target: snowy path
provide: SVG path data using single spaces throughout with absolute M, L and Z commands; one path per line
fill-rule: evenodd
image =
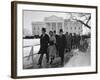
M 88 52 L 85 53 L 80 51 L 75 51 L 77 52 L 73 52 L 73 56 L 74 55 L 70 60 L 68 63 L 66 63 L 64 67 L 76 67 L 85 66 L 89 66 L 91 64 L 90 60 L 91 62 L 90 57 L 90 53 Z
M 91 64 L 91 60 L 90 49 L 89 47 L 88 50 L 86 52 L 82 52 L 77 49 L 73 50 L 69 53 L 65 53 L 65 62 L 64 67 L 79 67 L 83 66 L 81 67 L 85 66 L 89 66 Z M 24 60 L 23 59 L 24 63 L 24 68 L 27 69 L 25 68 L 32 69 L 40 68 L 37 64 L 38 62 L 39 56 L 41 55 L 37 54 L 33 56 L 33 60 L 32 62 L 32 57 L 29 58 L 29 61 L 27 58 L 23 58 Z M 52 65 L 48 64 L 46 64 L 46 60 L 44 55 L 42 66 L 43 65 L 41 68 L 50 68 L 53 67 L 51 68 L 57 67 L 55 68 L 60 67 L 61 67 L 60 62 L 61 61 L 60 57 L 56 57 Z M 29 39 L 31 40 L 24 40 L 24 46 L 29 46 L 27 45 L 32 46 L 33 46 L 37 44 L 39 44 L 39 40 L 33 40 Z M 27 47 L 29 48 L 24 48 L 24 56 L 28 56 L 32 47 Z M 38 52 L 38 51 L 40 47 L 41 46 L 35 46 L 34 49 L 34 53 L 33 54 Z M 73 54 L 73 56 L 70 56 L 70 54 Z

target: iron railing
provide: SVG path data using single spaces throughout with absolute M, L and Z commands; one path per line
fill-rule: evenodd
M 33 60 L 33 56 L 37 54 L 36 52 L 34 55 L 34 47 L 39 45 L 41 44 L 39 44 L 35 45 L 25 46 L 22 47 L 25 48 L 31 47 L 31 49 L 28 56 L 23 56 L 23 58 L 27 58 L 28 61 L 32 55 L 32 62 Z

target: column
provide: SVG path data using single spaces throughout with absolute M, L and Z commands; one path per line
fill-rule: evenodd
M 62 27 L 64 34 L 65 32 L 64 25 L 64 21 L 62 21 Z
M 50 21 L 50 30 L 48 31 L 52 30 L 52 23 Z
M 57 32 L 55 33 L 59 34 L 58 22 L 56 24 L 57 29 L 56 27 L 57 31 L 56 29 Z
M 55 22 L 55 24 L 56 30 L 55 30 L 57 34 L 57 22 Z
M 57 21 L 56 24 L 56 34 L 58 34 L 58 30 Z

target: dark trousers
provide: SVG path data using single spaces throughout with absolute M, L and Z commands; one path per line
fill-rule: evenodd
M 57 50 L 56 55 L 59 56 L 59 52 L 57 44 L 55 45 L 56 47 L 56 52 Z
M 40 56 L 38 63 L 39 64 L 41 65 L 43 58 L 44 54 L 46 54 L 47 63 L 49 60 L 49 54 L 47 53 L 41 53 Z
M 61 49 L 60 47 L 59 51 L 59 55 L 61 58 L 61 65 L 65 64 L 64 63 L 64 49 Z

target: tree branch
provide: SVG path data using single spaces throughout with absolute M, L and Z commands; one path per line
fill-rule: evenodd
M 88 23 L 91 18 L 91 16 L 89 16 L 89 18 L 87 22 L 86 23 L 87 25 Z
M 90 29 L 92 28 L 87 24 L 80 20 L 76 20 L 79 22 L 83 24 Z

